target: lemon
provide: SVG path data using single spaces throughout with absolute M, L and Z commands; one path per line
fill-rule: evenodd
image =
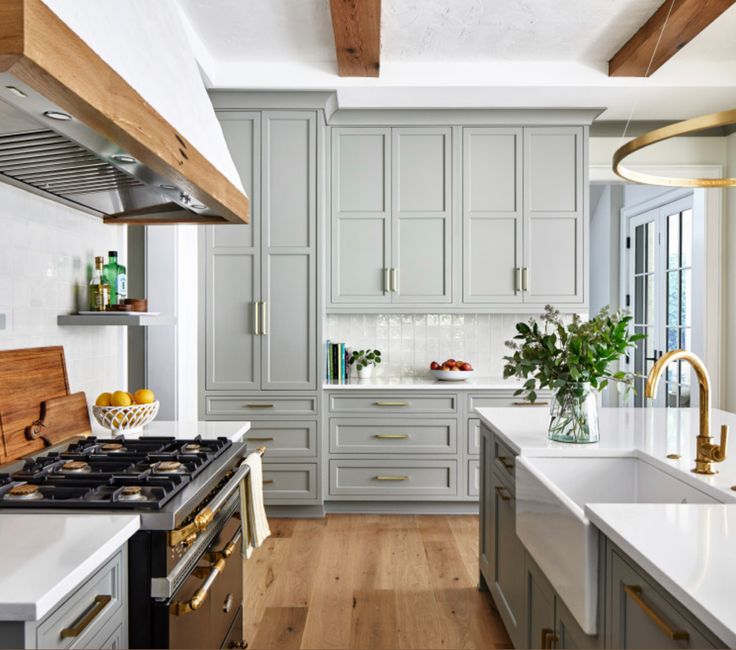
M 111 405 L 120 407 L 125 406 L 129 406 L 132 404 L 132 400 L 130 394 L 124 391 L 115 391 L 112 395 L 110 401 Z
M 106 407 L 111 405 L 111 399 L 112 395 L 108 392 L 102 392 L 97 398 L 95 404 L 98 406 L 102 406 Z
M 134 399 L 136 404 L 149 404 L 155 402 L 155 395 L 153 391 L 149 389 L 140 389 L 135 392 Z

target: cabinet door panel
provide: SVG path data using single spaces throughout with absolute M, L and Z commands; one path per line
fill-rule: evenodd
M 398 290 L 390 296 L 393 303 L 448 303 L 452 301 L 451 280 L 452 252 L 451 223 L 451 128 L 405 128 L 392 130 L 392 266 L 398 270 Z
M 532 304 L 559 303 L 582 303 L 584 299 L 584 232 L 585 226 L 583 152 L 584 129 L 580 127 L 540 127 L 524 129 L 524 235 L 525 247 L 524 256 L 529 278 L 528 287 L 524 295 L 524 302 Z
M 480 484 L 479 488 L 480 496 L 480 528 L 479 551 L 479 561 L 481 572 L 486 582 L 490 586 L 493 581 L 492 564 L 491 560 L 493 547 L 492 543 L 493 531 L 493 506 L 491 473 L 494 462 L 493 451 L 493 435 L 487 427 L 481 425 L 480 434 Z
M 526 565 L 526 592 L 527 596 L 526 609 L 527 618 L 526 633 L 527 648 L 541 648 L 549 647 L 551 638 L 555 632 L 555 593 L 552 587 L 527 553 L 525 557 Z
M 316 388 L 316 299 L 315 292 L 316 282 L 313 256 L 309 254 L 269 254 L 265 270 L 265 284 L 267 288 L 264 298 L 266 302 L 266 314 L 265 335 L 261 338 L 263 343 L 262 388 L 293 390 Z
M 386 284 L 386 272 L 391 263 L 390 252 L 390 129 L 374 129 L 334 128 L 332 134 L 332 303 L 370 304 L 391 302 Z
M 463 300 L 467 303 L 513 303 L 522 301 L 522 294 L 517 284 L 517 269 L 521 267 L 522 245 L 522 129 L 465 128 L 463 134 Z
M 254 336 L 254 303 L 257 299 L 256 289 L 259 283 L 259 273 L 256 254 L 238 249 L 214 249 L 211 244 L 215 227 L 208 229 L 206 240 L 206 288 L 205 292 L 206 308 L 205 334 L 206 346 L 206 388 L 211 390 L 224 389 L 252 390 L 260 388 L 260 352 L 259 337 Z

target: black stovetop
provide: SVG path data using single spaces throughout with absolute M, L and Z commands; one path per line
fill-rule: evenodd
M 0 474 L 0 508 L 127 509 L 158 510 L 233 444 L 228 438 L 183 440 L 170 437 L 143 437 L 136 439 L 127 439 L 121 436 L 113 439 L 90 437 L 71 444 L 64 450 L 36 456 L 27 460 L 21 468 L 10 474 Z

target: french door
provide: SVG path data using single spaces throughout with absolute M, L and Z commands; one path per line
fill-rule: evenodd
M 628 292 L 625 300 L 632 313 L 635 332 L 645 336 L 627 360 L 628 370 L 634 373 L 636 394 L 633 399 L 634 406 L 645 406 L 647 401 L 644 393 L 646 378 L 656 360 L 668 351 L 676 349 L 692 350 L 693 312 L 693 197 L 691 193 L 683 197 L 632 217 L 628 219 L 626 245 L 628 256 Z M 655 406 L 686 407 L 696 404 L 697 392 L 692 390 L 691 367 L 688 363 L 678 362 L 669 365 L 654 401 Z

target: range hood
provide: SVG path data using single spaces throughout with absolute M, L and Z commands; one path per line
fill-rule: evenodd
M 3 0 L 0 9 L 0 180 L 104 218 L 105 223 L 136 224 L 191 223 L 248 223 L 248 198 L 180 134 L 40 0 Z

